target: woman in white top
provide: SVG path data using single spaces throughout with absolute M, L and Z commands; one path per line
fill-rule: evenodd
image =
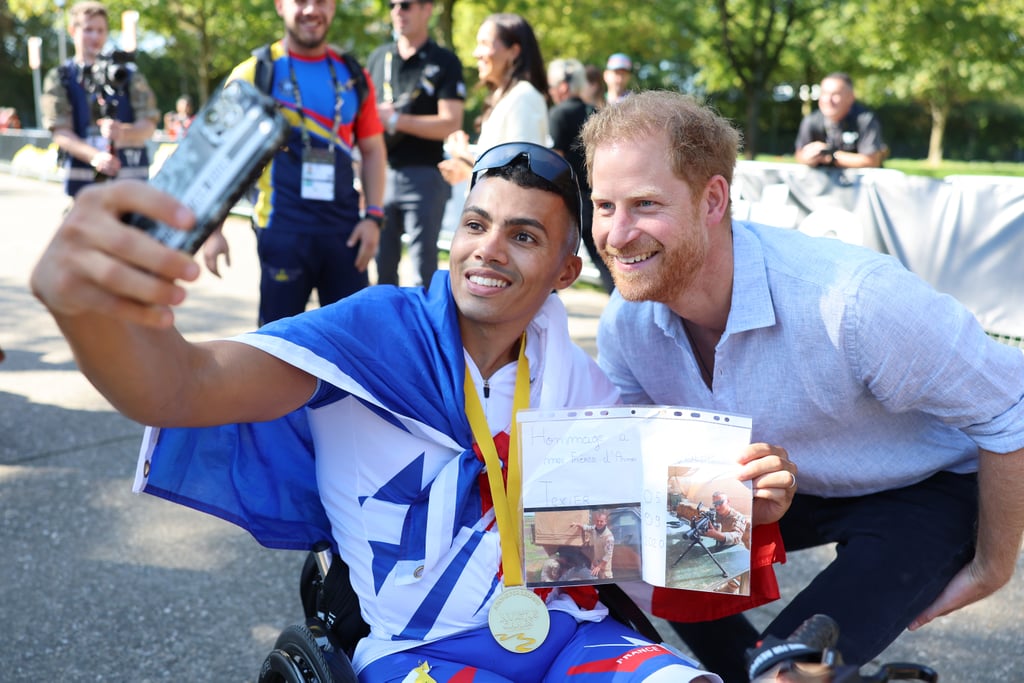
M 480 26 L 473 55 L 476 60 L 480 80 L 489 90 L 484 106 L 477 149 L 485 150 L 504 142 L 523 141 L 548 146 L 548 110 L 546 70 L 533 29 L 522 16 L 510 13 L 491 14 Z M 438 165 L 446 179 L 453 185 L 468 179 L 475 159 L 465 132 L 459 130 L 449 138 L 450 158 Z

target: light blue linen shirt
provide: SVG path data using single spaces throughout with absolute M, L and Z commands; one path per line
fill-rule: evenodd
M 713 392 L 704 383 L 680 319 L 665 305 L 651 302 L 629 303 L 616 292 L 601 319 L 598 336 L 599 364 L 621 390 L 623 403 L 680 405 L 750 415 L 753 420 L 752 441 L 782 445 L 799 468 L 801 492 L 829 496 L 854 496 L 910 485 L 940 471 L 971 472 L 977 469 L 978 447 L 1001 454 L 1024 447 L 1024 352 L 989 339 L 971 313 L 950 296 L 938 293 L 894 258 L 832 239 L 809 237 L 797 232 L 733 220 L 735 274 L 727 327 L 715 350 Z

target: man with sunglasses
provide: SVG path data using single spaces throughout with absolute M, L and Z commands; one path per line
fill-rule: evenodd
M 134 211 L 187 230 L 193 218 L 183 205 L 147 185 L 115 183 L 87 189 L 65 219 L 32 275 L 32 291 L 48 306 L 71 345 L 81 369 L 119 411 L 152 427 L 146 431 L 136 488 L 237 522 L 268 547 L 307 548 L 326 538 L 348 566 L 370 635 L 359 642 L 352 661 L 362 681 L 402 680 L 421 671 L 437 682 L 467 680 L 498 683 L 569 679 L 570 671 L 587 672 L 587 681 L 716 681 L 664 646 L 651 643 L 610 617 L 592 591 L 555 589 L 541 596 L 514 586 L 514 543 L 500 540 L 512 532 L 502 517 L 502 471 L 513 468 L 517 455 L 512 430 L 516 408 L 557 408 L 615 403 L 619 394 L 587 355 L 569 339 L 566 312 L 557 294 L 579 276 L 580 192 L 572 169 L 559 155 L 539 145 L 511 143 L 484 152 L 474 166 L 469 195 L 451 245 L 451 269 L 437 273 L 429 290 L 382 286 L 228 340 L 190 343 L 175 329 L 173 309 L 186 297 L 181 283 L 197 279 L 200 270 L 188 256 L 168 249 L 119 219 Z M 506 593 L 539 604 L 550 630 L 531 639 L 531 652 L 508 652 L 488 629 L 489 615 Z M 781 469 L 778 458 L 759 458 L 745 469 L 752 478 L 772 477 Z
M 258 322 L 262 324 L 304 312 L 315 289 L 319 306 L 325 306 L 369 286 L 367 268 L 376 254 L 384 223 L 383 200 L 387 159 L 382 126 L 376 111 L 372 86 L 358 61 L 328 43 L 328 33 L 336 13 L 336 0 L 275 0 L 275 9 L 283 21 L 284 37 L 258 49 L 230 73 L 228 80 L 247 80 L 271 96 L 291 126 L 286 144 L 279 149 L 256 182 L 252 218 L 261 270 Z M 207 269 L 218 277 L 221 257 L 230 265 L 229 245 L 220 229 L 206 241 L 202 252 Z
M 454 52 L 440 46 L 429 37 L 430 21 L 434 5 L 431 1 L 395 0 L 389 5 L 395 41 L 378 47 L 369 57 L 367 67 L 376 86 L 378 114 L 385 124 L 388 159 L 387 182 L 383 207 L 388 230 L 382 233 L 376 260 L 378 284 L 399 284 L 399 264 L 402 256 L 403 234 L 408 236 L 408 255 L 414 267 L 416 287 L 430 284 L 438 263 L 437 241 L 451 188 L 437 166 L 444 158 L 444 139 L 461 128 L 466 90 L 460 61 Z

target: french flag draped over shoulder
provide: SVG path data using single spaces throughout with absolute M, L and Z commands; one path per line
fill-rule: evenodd
M 473 438 L 464 411 L 465 360 L 447 271 L 436 275 L 429 292 L 383 287 L 368 288 L 339 304 L 312 310 L 298 317 L 276 321 L 237 339 L 267 351 L 351 394 L 401 427 L 411 427 L 452 448 L 468 453 L 460 508 L 469 516 L 479 517 L 479 491 L 471 483 L 480 470 L 471 449 Z M 313 443 L 305 407 L 272 421 L 201 428 L 146 428 L 134 489 L 206 512 L 243 527 L 266 547 L 304 550 L 321 540 L 331 540 L 330 525 L 318 495 Z

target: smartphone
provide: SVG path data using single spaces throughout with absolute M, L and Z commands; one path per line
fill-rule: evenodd
M 125 221 L 145 231 L 166 245 L 194 255 L 206 238 L 223 222 L 230 210 L 257 178 L 276 151 L 283 145 L 290 126 L 277 108 L 274 100 L 246 81 L 235 80 L 229 83 L 214 95 L 196 115 L 177 147 L 150 181 L 151 185 L 173 196 L 191 208 L 197 217 L 194 230 L 181 231 L 138 214 L 130 214 Z

